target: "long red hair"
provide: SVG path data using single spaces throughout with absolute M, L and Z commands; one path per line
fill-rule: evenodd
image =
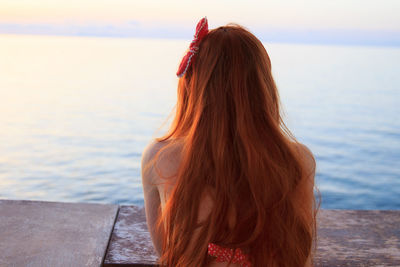
M 228 25 L 210 31 L 201 43 L 195 62 L 189 68 L 186 74 L 178 82 L 178 96 L 175 118 L 168 133 L 157 141 L 173 144 L 175 140 L 183 140 L 180 165 L 176 175 L 176 183 L 161 215 L 160 222 L 163 234 L 163 249 L 159 264 L 169 266 L 202 266 L 208 264 L 207 245 L 211 242 L 230 248 L 242 248 L 248 254 L 253 266 L 304 266 L 313 249 L 313 242 L 316 235 L 315 210 L 315 199 L 313 193 L 304 189 L 305 181 L 314 173 L 304 161 L 304 156 L 295 146 L 296 141 L 284 124 L 281 117 L 278 91 L 271 73 L 271 64 L 268 54 L 260 41 L 250 32 L 238 25 Z M 205 221 L 198 222 L 199 205 L 206 187 L 214 190 L 212 211 Z M 189 250 L 191 239 L 196 229 L 200 232 L 194 246 Z M 235 219 L 234 227 L 230 226 L 228 213 L 233 211 Z

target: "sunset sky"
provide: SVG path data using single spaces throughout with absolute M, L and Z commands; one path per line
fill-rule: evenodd
M 147 1 L 123 0 L 0 0 L 0 33 L 105 36 L 129 37 L 178 38 L 189 38 L 197 21 L 202 17 L 208 16 L 210 28 L 232 22 L 242 24 L 257 34 L 262 39 L 271 41 L 364 44 L 391 45 L 400 46 L 400 0 L 309 0 L 301 1 L 291 0 L 269 1 L 251 1 L 227 0 L 215 1 L 205 0 L 201 1 L 151 0 Z

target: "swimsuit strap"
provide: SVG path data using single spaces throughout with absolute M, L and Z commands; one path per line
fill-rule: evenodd
M 217 257 L 216 261 L 219 262 L 229 262 L 236 263 L 240 264 L 241 267 L 251 267 L 251 263 L 248 259 L 248 255 L 244 253 L 243 252 L 240 248 L 233 249 L 231 248 L 222 247 L 213 243 L 209 243 L 208 246 L 208 255 L 215 257 Z

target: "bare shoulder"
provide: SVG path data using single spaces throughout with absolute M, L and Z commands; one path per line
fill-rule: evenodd
M 166 144 L 162 142 L 158 142 L 157 140 L 152 140 L 145 148 L 143 151 L 142 156 L 142 165 L 151 162 L 151 161 L 156 155 L 165 145 Z
M 165 146 L 165 143 L 156 141 L 157 140 L 152 140 L 146 147 L 143 152 L 142 155 L 141 163 L 142 173 L 142 178 L 143 182 L 153 183 L 154 181 L 154 160 L 157 155 L 161 149 Z
M 312 191 L 315 183 L 316 163 L 316 162 L 313 155 L 311 151 L 306 145 L 299 143 L 294 143 L 295 146 L 299 154 L 303 161 L 305 168 L 305 177 L 307 177 L 304 181 L 309 189 Z
M 299 199 L 298 203 L 303 203 L 307 205 L 306 210 L 312 211 L 315 203 L 313 199 L 314 199 L 314 187 L 315 183 L 316 163 L 313 155 L 309 148 L 303 144 L 299 143 L 293 143 L 296 147 L 299 156 L 300 156 L 303 163 L 303 178 L 299 184 L 297 192 L 297 198 Z M 311 266 L 309 262 L 306 266 Z
M 294 143 L 295 146 L 297 150 L 308 167 L 315 170 L 315 166 L 316 166 L 315 160 L 313 154 L 309 148 L 305 145 L 300 143 Z
M 176 173 L 177 167 L 180 161 L 181 147 L 180 143 L 175 141 L 165 141 L 161 142 L 154 140 L 144 149 L 142 157 L 142 179 L 153 182 L 157 182 L 161 176 L 165 178 L 172 176 Z

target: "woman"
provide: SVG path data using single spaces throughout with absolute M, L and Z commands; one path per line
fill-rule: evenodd
M 178 96 L 175 118 L 168 134 L 149 145 L 144 152 L 142 160 L 142 174 L 147 222 L 154 245 L 160 256 L 160 265 L 172 266 L 311 266 L 311 258 L 316 231 L 314 187 L 315 162 L 311 152 L 307 148 L 296 141 L 285 126 L 280 115 L 280 106 L 278 92 L 271 73 L 271 63 L 263 44 L 253 35 L 239 25 L 229 25 L 208 31 L 207 21 L 205 17 L 199 22 L 194 40 L 177 73 L 179 77 Z

